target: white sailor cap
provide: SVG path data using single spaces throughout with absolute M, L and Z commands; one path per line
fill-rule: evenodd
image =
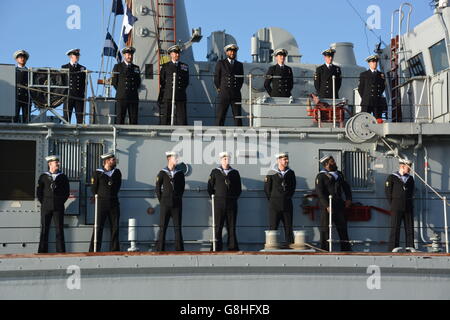
M 169 54 L 173 52 L 174 52 L 180 53 L 181 51 L 181 47 L 179 45 L 176 45 L 169 47 L 167 51 Z
M 134 47 L 130 47 L 128 46 L 122 49 L 122 54 L 129 53 L 134 54 L 136 50 Z
M 224 47 L 224 51 L 226 52 L 230 50 L 238 51 L 239 49 L 239 47 L 235 44 L 230 44 Z
M 106 160 L 111 158 L 115 158 L 115 154 L 111 152 L 101 155 L 101 160 Z
M 70 49 L 70 50 L 66 52 L 67 57 L 68 56 L 73 55 L 79 56 L 80 54 L 80 49 Z
M 166 157 L 178 157 L 178 153 L 173 151 L 169 151 L 165 153 Z
M 227 157 L 230 158 L 231 156 L 232 155 L 228 152 L 223 152 L 219 154 L 220 159 Z
M 278 154 L 276 154 L 276 159 L 285 158 L 289 158 L 289 153 L 287 152 L 282 152 Z
M 13 58 L 16 59 L 20 56 L 22 55 L 23 56 L 28 60 L 30 55 L 29 54 L 27 51 L 23 50 L 19 50 L 14 53 Z
M 379 56 L 377 55 L 372 55 L 366 58 L 366 62 L 370 62 L 374 61 L 378 62 L 379 60 Z
M 403 165 L 407 165 L 410 166 L 414 163 L 410 160 L 405 158 L 406 159 L 401 159 L 400 157 L 399 162 L 399 164 Z
M 276 49 L 273 54 L 273 56 L 276 56 L 281 55 L 286 56 L 288 55 L 288 51 L 286 49 L 282 48 L 278 49 Z
M 330 159 L 334 157 L 331 155 L 327 155 L 323 157 L 318 161 L 322 164 L 323 164 Z
M 60 156 L 56 155 L 49 155 L 51 156 L 47 156 L 45 159 L 47 163 L 55 161 L 60 161 Z
M 331 48 L 328 49 L 323 51 L 322 54 L 322 55 L 327 56 L 331 56 L 333 57 L 336 52 L 336 50 Z

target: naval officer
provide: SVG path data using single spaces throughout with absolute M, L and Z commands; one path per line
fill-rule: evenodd
M 237 60 L 237 53 L 239 49 L 236 44 L 229 44 L 224 49 L 228 58 L 218 61 L 216 65 L 214 80 L 215 86 L 219 94 L 219 104 L 216 116 L 216 126 L 224 126 L 227 113 L 230 105 L 232 106 L 234 121 L 235 126 L 242 126 L 242 118 L 241 120 L 242 110 L 241 104 L 242 98 L 241 91 L 244 81 L 244 68 L 242 63 Z
M 274 54 L 277 64 L 269 68 L 267 73 L 265 82 L 264 86 L 268 94 L 272 97 L 291 97 L 291 92 L 293 88 L 294 81 L 293 80 L 293 73 L 291 68 L 285 64 L 288 51 L 284 49 L 276 49 Z
M 175 125 L 187 125 L 187 114 L 186 109 L 187 99 L 186 90 L 189 85 L 189 66 L 186 64 L 180 61 L 181 48 L 177 44 L 167 49 L 172 61 L 162 65 L 160 75 L 160 91 L 163 100 L 160 115 L 160 125 L 171 125 L 173 89 L 174 85 L 173 80 L 173 74 L 176 73 L 175 92 Z
M 70 123 L 73 110 L 75 110 L 77 124 L 82 124 L 84 116 L 84 103 L 86 87 L 86 68 L 79 63 L 80 55 L 80 49 L 70 49 L 66 54 L 70 59 L 69 63 L 61 66 L 61 68 L 68 69 L 69 71 L 69 98 L 65 101 L 64 108 L 64 117 L 66 121 Z
M 167 166 L 158 173 L 155 187 L 156 191 L 156 195 L 160 203 L 160 228 L 159 235 L 156 247 L 156 251 L 165 251 L 165 242 L 166 232 L 171 217 L 172 219 L 175 232 L 175 251 L 184 251 L 184 246 L 182 234 L 182 216 L 183 200 L 182 200 L 185 189 L 185 173 L 177 169 L 178 154 L 175 152 L 166 152 Z
M 342 75 L 341 68 L 333 64 L 334 56 L 337 50 L 331 49 L 326 50 L 321 53 L 324 57 L 325 63 L 317 68 L 314 77 L 314 83 L 316 92 L 320 99 L 333 99 L 333 76 L 335 76 L 335 98 L 339 100 L 339 91 L 341 87 L 342 81 Z
M 415 182 L 411 172 L 412 161 L 400 159 L 399 170 L 388 177 L 385 186 L 385 193 L 391 208 L 391 225 L 389 243 L 389 252 L 400 246 L 400 230 L 402 221 L 403 221 L 405 230 L 406 248 L 414 248 L 414 204 L 413 206 L 414 198 Z
M 20 123 L 20 112 L 22 112 L 22 122 L 25 123 L 29 122 L 30 118 L 31 107 L 30 96 L 28 86 L 28 68 L 25 66 L 30 56 L 28 52 L 24 50 L 19 50 L 15 52 L 13 56 L 16 61 L 16 105 L 14 121 L 16 123 Z
M 351 246 L 349 239 L 347 228 L 347 222 L 344 210 L 346 208 L 350 208 L 352 204 L 352 194 L 350 185 L 346 181 L 342 172 L 338 170 L 337 164 L 332 156 L 328 155 L 319 160 L 323 167 L 323 170 L 316 176 L 316 185 L 315 187 L 321 209 L 320 230 L 321 249 L 329 251 L 329 221 L 330 205 L 329 196 L 332 195 L 332 221 L 336 226 L 340 239 L 341 251 L 351 251 Z
M 60 157 L 55 155 L 46 157 L 49 170 L 39 177 L 37 189 L 37 196 L 38 200 L 41 204 L 41 229 L 38 253 L 48 253 L 48 239 L 52 218 L 54 222 L 56 230 L 56 251 L 59 253 L 65 253 L 64 226 L 65 203 L 68 199 L 70 195 L 70 188 L 69 181 L 66 175 L 60 171 Z
M 228 251 L 239 251 L 238 243 L 236 235 L 236 227 L 238 208 L 238 200 L 242 192 L 242 185 L 239 171 L 231 167 L 230 162 L 231 156 L 229 152 L 224 152 L 219 155 L 221 164 L 218 168 L 212 170 L 208 183 L 208 192 L 211 198 L 214 194 L 214 209 L 215 229 L 216 251 L 223 251 L 222 231 L 225 223 L 228 235 Z
M 387 106 L 386 98 L 383 95 L 386 86 L 385 75 L 377 69 L 379 58 L 377 55 L 372 55 L 366 59 L 369 65 L 369 70 L 366 71 L 360 74 L 360 78 L 359 82 L 358 91 L 362 99 L 361 106 L 361 111 L 364 112 L 373 113 L 378 122 L 381 123 L 382 113 L 386 110 Z
M 140 69 L 137 65 L 133 64 L 133 57 L 136 50 L 132 47 L 125 47 L 122 52 L 124 58 L 123 62 L 114 66 L 113 71 L 112 84 L 116 91 L 116 124 L 125 124 L 125 119 L 128 111 L 129 124 L 134 125 L 138 125 L 138 116 L 139 96 L 138 91 L 141 84 L 141 78 Z
M 122 182 L 122 176 L 121 172 L 117 167 L 117 161 L 114 153 L 107 153 L 100 156 L 104 166 L 96 170 L 93 174 L 91 181 L 92 184 L 91 189 L 94 196 L 98 194 L 98 206 L 97 211 L 98 215 L 97 220 L 97 241 L 96 252 L 100 252 L 102 247 L 102 238 L 104 226 L 107 218 L 110 222 L 111 228 L 110 252 L 115 252 L 120 251 L 119 232 L 120 210 L 120 206 L 118 194 L 120 190 Z M 91 239 L 89 251 L 94 252 L 95 229 Z
M 289 154 L 285 152 L 277 155 L 277 166 L 269 172 L 265 179 L 264 191 L 269 202 L 269 230 L 277 230 L 281 221 L 283 222 L 285 233 L 285 241 L 288 246 L 294 243 L 293 230 L 293 204 L 292 199 L 296 189 L 296 179 L 295 172 L 289 168 Z

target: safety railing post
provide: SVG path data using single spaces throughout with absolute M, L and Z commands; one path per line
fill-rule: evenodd
M 172 92 L 172 101 L 171 118 L 171 126 L 174 126 L 175 112 L 175 107 L 176 89 L 176 82 L 177 74 L 175 73 L 173 73 Z
M 332 203 L 333 197 L 331 194 L 329 197 L 329 251 L 330 253 L 333 252 L 332 246 L 333 242 L 332 231 L 332 214 L 333 209 L 332 208 Z
M 449 250 L 448 233 L 448 228 L 447 211 L 447 197 L 443 197 L 444 210 L 444 214 L 445 232 L 445 237 L 446 253 L 448 254 L 450 253 Z
M 336 76 L 333 76 L 332 78 L 333 102 L 333 128 L 336 128 Z

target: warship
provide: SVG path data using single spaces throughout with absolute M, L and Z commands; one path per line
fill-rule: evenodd
M 258 30 L 251 39 L 252 62 L 244 63 L 244 85 L 242 91 L 243 127 L 214 126 L 217 95 L 213 80 L 215 64 L 224 57 L 224 46 L 237 42 L 233 35 L 218 30 L 207 37 L 207 61 L 194 60 L 193 46 L 204 38 L 200 28 L 190 30 L 184 0 L 127 0 L 126 7 L 135 20 L 127 43 L 137 49 L 133 62 L 142 69 L 138 125 L 115 125 L 115 102 L 110 84 L 111 60 L 105 55 L 100 72 L 88 71 L 85 124 L 67 124 L 58 108 L 67 96 L 67 69 L 29 68 L 29 88 L 36 110 L 29 123 L 15 123 L 16 75 L 14 65 L 0 64 L 0 148 L 9 154 L 0 159 L 0 299 L 11 299 L 289 300 L 308 299 L 448 299 L 450 295 L 450 262 L 447 217 L 450 171 L 445 157 L 450 147 L 450 9 L 447 1 L 439 1 L 432 15 L 415 26 L 409 25 L 414 6 L 406 2 L 392 14 L 391 39 L 376 46 L 381 71 L 385 74 L 388 106 L 381 124 L 370 114 L 362 113 L 357 89 L 359 76 L 367 68 L 357 65 L 353 42 L 341 42 L 329 44 L 336 51 L 334 63 L 342 69 L 341 99 L 333 99 L 320 106 L 309 95 L 314 92 L 314 73 L 318 65 L 303 63 L 298 43 L 288 31 L 273 26 Z M 353 253 L 325 252 L 319 249 L 319 210 L 314 191 L 316 174 L 321 170 L 319 159 L 332 154 L 351 186 L 355 205 L 346 213 Z M 232 165 L 241 172 L 243 191 L 239 204 L 237 234 L 241 252 L 211 252 L 212 230 L 211 201 L 207 192 L 208 173 L 218 165 L 218 154 L 226 150 L 232 154 Z M 120 231 L 121 252 L 87 253 L 95 219 L 95 205 L 90 189 L 92 173 L 101 166 L 100 154 L 115 152 L 122 172 Z M 70 197 L 66 204 L 64 223 L 67 254 L 37 254 L 40 228 L 40 205 L 36 197 L 37 178 L 48 168 L 44 158 L 50 154 L 60 155 L 62 168 L 70 180 Z M 275 154 L 289 151 L 292 168 L 298 177 L 294 200 L 294 226 L 298 248 L 267 248 L 268 207 L 263 188 L 265 174 L 275 165 Z M 159 226 L 159 204 L 155 194 L 155 176 L 165 165 L 165 151 L 179 151 L 186 180 L 183 225 L 186 252 L 173 252 L 174 234 L 169 227 L 166 252 L 154 252 Z M 412 160 L 416 186 L 414 221 L 414 248 L 397 248 L 394 253 L 387 250 L 390 227 L 390 213 L 384 190 L 386 177 L 398 169 L 399 158 Z M 159 126 L 159 67 L 168 60 L 167 49 L 175 44 L 184 48 L 180 59 L 190 67 L 187 126 Z M 294 89 L 290 98 L 271 98 L 264 90 L 265 72 L 273 63 L 273 51 L 282 47 L 289 52 L 287 63 L 294 71 Z M 329 239 L 335 250 L 338 246 L 337 232 L 333 230 Z M 108 233 L 104 233 L 103 252 L 109 247 Z M 55 242 L 50 241 L 50 251 L 55 252 Z M 56 237 L 52 228 L 50 239 Z M 94 91 L 99 84 L 101 93 Z

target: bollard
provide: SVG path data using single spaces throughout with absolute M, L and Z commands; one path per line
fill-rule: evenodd
M 265 231 L 266 235 L 265 251 L 266 250 L 279 250 L 280 248 L 278 240 L 279 234 L 280 234 L 279 231 L 273 230 L 269 230 L 271 231 Z

